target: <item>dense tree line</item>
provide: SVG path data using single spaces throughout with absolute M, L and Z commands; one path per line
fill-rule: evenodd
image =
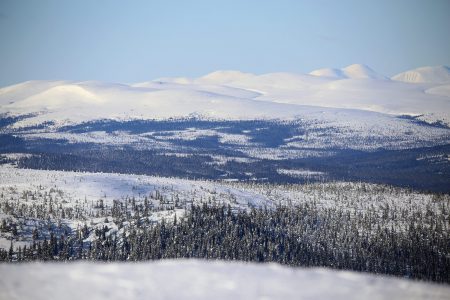
M 190 155 L 183 157 L 177 157 L 175 153 L 171 153 L 164 150 L 140 150 L 129 148 L 100 147 L 87 144 L 64 146 L 51 144 L 54 149 L 58 149 L 58 153 L 45 152 L 41 149 L 33 153 L 34 155 L 21 158 L 17 163 L 18 167 L 36 169 L 120 173 L 153 175 L 170 177 L 197 178 L 214 180 L 231 178 L 242 181 L 257 180 L 261 182 L 284 183 L 304 183 L 310 181 L 319 181 L 314 178 L 296 177 L 278 173 L 278 169 L 303 169 L 322 172 L 327 176 L 322 176 L 319 180 L 360 181 L 385 184 L 393 184 L 399 186 L 441 192 L 448 192 L 450 184 L 450 166 L 444 160 L 450 148 L 450 145 L 406 150 L 382 150 L 371 152 L 349 150 L 329 149 L 334 155 L 327 157 L 310 157 L 294 159 L 273 160 L 269 159 L 242 161 L 234 161 L 233 158 L 248 159 L 243 153 L 216 148 L 210 144 L 212 139 L 204 138 L 183 143 L 183 150 Z M 441 157 L 442 162 L 433 163 L 425 159 L 417 160 L 420 156 Z M 232 158 L 223 164 L 215 164 L 213 156 L 220 156 L 225 159 Z M 255 149 L 255 154 L 260 150 Z M 326 150 L 321 152 L 326 155 Z
M 380 221 L 384 218 L 389 218 L 389 214 L 379 217 L 370 213 L 358 214 L 333 207 L 327 208 L 319 207 L 311 203 L 304 203 L 289 207 L 280 206 L 275 209 L 236 210 L 229 206 L 211 204 L 195 205 L 182 216 L 169 221 L 151 222 L 142 217 L 149 213 L 143 206 L 135 205 L 133 215 L 117 201 L 112 209 L 114 219 L 131 224 L 123 230 L 111 230 L 106 221 L 102 227 L 90 228 L 86 225 L 80 228 L 72 235 L 61 234 L 59 237 L 52 233 L 49 239 L 35 240 L 30 247 L 5 249 L 0 251 L 0 259 L 4 261 L 64 260 L 138 261 L 171 258 L 193 258 L 235 260 L 259 262 L 276 262 L 292 266 L 317 266 L 393 275 L 442 282 L 450 282 L 450 236 L 444 223 L 449 221 L 445 218 L 435 218 L 421 224 L 411 220 L 401 231 L 392 223 L 391 228 Z M 93 232 L 96 239 L 86 239 Z

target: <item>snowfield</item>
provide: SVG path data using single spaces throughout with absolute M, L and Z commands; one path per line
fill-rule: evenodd
M 165 78 L 131 85 L 90 81 L 30 81 L 0 89 L 0 114 L 17 115 L 33 114 L 35 116 L 16 122 L 15 127 L 34 125 L 52 121 L 58 124 L 77 123 L 102 119 L 160 119 L 186 117 L 192 115 L 216 119 L 296 119 L 308 116 L 312 108 L 317 111 L 321 107 L 327 114 L 319 119 L 325 120 L 337 112 L 352 109 L 376 112 L 385 114 L 421 116 L 423 121 L 450 124 L 450 96 L 445 85 L 449 83 L 450 73 L 448 67 L 428 67 L 406 72 L 389 79 L 366 66 L 355 64 L 342 69 L 323 69 L 314 71 L 309 74 L 275 73 L 258 75 L 233 71 L 218 71 L 199 78 Z
M 241 151 L 252 158 L 264 159 L 268 154 L 275 158 L 287 156 L 295 158 L 308 157 L 313 149 L 347 149 L 369 151 L 380 149 L 407 149 L 450 144 L 450 101 L 449 84 L 450 72 L 447 67 L 427 67 L 401 74 L 390 79 L 363 65 L 352 65 L 342 69 L 320 69 L 307 74 L 275 73 L 260 75 L 230 71 L 218 71 L 199 78 L 163 78 L 152 81 L 134 84 L 124 84 L 89 81 L 29 81 L 0 89 L 0 119 L 5 119 L 0 132 L 17 136 L 31 142 L 44 139 L 66 141 L 70 143 L 87 143 L 118 146 L 128 145 L 140 149 L 172 149 L 182 153 L 176 143 L 194 141 L 206 138 L 217 139 L 217 145 L 239 147 Z M 93 129 L 78 133 L 70 132 L 70 126 L 88 122 L 97 123 L 112 121 L 178 121 L 183 119 L 233 122 L 255 120 L 288 124 L 294 129 L 303 131 L 298 135 L 292 136 L 273 149 L 262 147 L 251 140 L 253 132 L 224 133 L 220 128 L 183 128 L 179 130 L 142 132 L 138 134 L 118 128 L 112 132 Z
M 435 67 L 423 67 L 401 73 L 396 75 L 391 78 L 394 80 L 407 82 L 418 83 L 450 83 L 450 68 L 446 66 L 439 66 Z
M 171 260 L 156 262 L 119 264 L 81 263 L 51 264 L 47 263 L 7 264 L 0 265 L 0 299 L 69 300 L 90 299 L 101 300 L 128 299 L 126 300 L 151 299 L 242 299 L 251 300 L 256 299 L 333 299 L 337 300 L 362 299 L 450 299 L 450 287 L 446 285 L 439 285 L 344 271 L 333 271 L 325 269 L 295 269 L 272 264 L 252 264 L 232 262 L 185 260 Z
M 256 193 L 242 191 L 213 181 L 191 180 L 152 176 L 109 173 L 100 173 L 55 171 L 24 169 L 19 169 L 9 165 L 0 165 L 0 189 L 5 190 L 11 188 L 16 188 L 19 194 L 28 189 L 38 189 L 45 190 L 53 188 L 62 190 L 67 201 L 75 202 L 77 200 L 96 201 L 102 198 L 105 204 L 111 205 L 114 199 L 124 199 L 128 197 L 134 197 L 138 199 L 157 191 L 166 198 L 170 199 L 177 195 L 183 201 L 189 201 L 195 197 L 197 201 L 207 201 L 213 197 L 218 198 L 222 201 L 228 201 L 237 198 L 242 202 L 238 204 L 246 208 L 250 202 L 254 206 L 272 206 L 272 201 L 265 197 Z

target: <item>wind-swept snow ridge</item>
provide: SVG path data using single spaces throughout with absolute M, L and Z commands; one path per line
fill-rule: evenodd
M 231 262 L 214 262 L 191 260 L 169 260 L 160 262 L 125 264 L 111 263 L 107 264 L 93 263 L 45 264 L 1 264 L 0 271 L 2 278 L 0 285 L 0 299 L 69 300 L 88 299 L 104 300 L 125 299 L 131 300 L 146 299 L 243 299 L 249 300 L 258 299 L 346 299 L 448 299 L 450 290 L 448 286 L 431 284 L 343 271 L 333 271 L 325 269 L 295 269 L 272 264 L 254 264 Z
M 405 82 L 414 83 L 431 83 L 435 84 L 450 83 L 450 68 L 446 66 L 426 66 L 428 67 L 423 67 L 403 72 L 392 77 L 393 80 L 401 81 Z M 450 96 L 448 93 L 447 96 Z

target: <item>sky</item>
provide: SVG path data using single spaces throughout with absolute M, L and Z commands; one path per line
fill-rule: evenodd
M 223 0 L 138 1 L 88 0 L 67 1 L 57 0 L 0 0 L 0 87 L 28 80 L 46 79 L 93 80 L 130 83 L 175 76 L 196 77 L 218 70 L 237 70 L 259 74 L 274 72 L 306 73 L 324 67 L 343 67 L 355 63 L 364 63 L 383 75 L 391 76 L 403 71 L 427 65 L 450 65 L 450 0 L 316 0 L 312 1 L 290 0 Z

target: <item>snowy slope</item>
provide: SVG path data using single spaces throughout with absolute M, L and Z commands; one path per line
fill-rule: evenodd
M 32 96 L 43 92 L 56 86 L 68 83 L 67 81 L 52 81 L 36 80 L 34 81 L 29 81 L 6 87 L 0 89 L 0 105 L 10 104 L 16 101 L 20 101 L 27 98 Z
M 21 169 L 5 164 L 0 166 L 0 190 L 6 199 L 13 198 L 22 195 L 25 190 L 49 190 L 53 188 L 57 188 L 64 192 L 64 198 L 68 204 L 84 200 L 89 202 L 101 199 L 109 206 L 114 200 L 134 197 L 138 200 L 157 191 L 166 199 L 170 199 L 177 195 L 181 201 L 190 201 L 194 199 L 198 203 L 214 198 L 237 207 L 245 208 L 249 206 L 262 207 L 273 207 L 280 204 L 319 201 L 325 206 L 344 207 L 360 211 L 371 205 L 383 207 L 388 202 L 392 207 L 399 206 L 412 206 L 424 212 L 426 207 L 430 208 L 430 204 L 432 197 L 428 194 L 417 193 L 397 194 L 384 194 L 380 193 L 372 198 L 369 194 L 357 204 L 354 200 L 360 196 L 358 190 L 364 185 L 366 189 L 378 190 L 377 184 L 335 182 L 304 185 L 293 185 L 289 188 L 282 186 L 269 186 L 236 182 L 193 180 L 141 175 L 110 173 L 100 173 L 46 170 Z M 346 192 L 348 200 L 336 199 L 333 194 L 327 195 L 322 194 L 317 200 L 317 194 L 325 187 L 335 188 Z M 319 173 L 306 170 L 287 170 L 281 169 L 280 172 L 290 172 L 293 176 L 304 175 L 313 175 Z
M 41 263 L 29 264 L 0 264 L 0 299 L 68 300 L 89 299 L 103 300 L 124 299 L 243 299 L 336 299 L 449 299 L 450 287 L 445 285 L 437 285 L 344 271 L 333 271 L 325 269 L 295 269 L 272 264 L 253 264 L 230 262 L 212 262 L 191 260 L 168 261 L 126 264 L 111 263 L 107 264 L 91 263 L 48 264 Z
M 401 211 L 408 208 L 403 216 L 404 220 L 414 219 L 414 214 L 429 212 L 440 214 L 442 208 L 439 202 L 435 201 L 433 195 L 399 189 L 386 188 L 380 185 L 364 183 L 337 182 L 300 185 L 272 185 L 238 182 L 191 180 L 175 178 L 113 173 L 99 173 L 21 169 L 5 164 L 0 166 L 0 204 L 22 202 L 22 208 L 42 205 L 49 196 L 56 208 L 76 208 L 80 215 L 75 218 L 71 217 L 65 218 L 56 214 L 52 215 L 53 222 L 62 223 L 74 232 L 86 222 L 94 226 L 104 226 L 104 218 L 95 217 L 96 205 L 100 199 L 105 206 L 111 208 L 116 199 L 123 203 L 132 198 L 138 205 L 144 203 L 146 198 L 153 199 L 157 191 L 168 202 L 178 198 L 180 206 L 175 209 L 164 209 L 159 201 L 152 200 L 155 207 L 161 208 L 151 216 L 151 220 L 172 219 L 176 214 L 179 218 L 191 204 L 212 203 L 230 205 L 233 209 L 246 210 L 251 207 L 260 207 L 273 208 L 279 205 L 289 205 L 303 203 L 316 203 L 321 207 L 332 207 L 353 213 L 371 210 L 382 214 L 386 206 L 395 211 Z M 15 247 L 30 245 L 32 241 L 31 230 L 42 221 L 27 221 L 24 216 L 0 210 L 0 222 L 4 219 L 13 219 L 24 225 L 20 239 L 0 231 L 0 248 L 8 249 L 12 239 Z M 295 176 L 324 176 L 324 174 L 303 169 L 279 169 L 278 172 Z M 112 231 L 118 230 L 111 215 L 109 225 Z M 88 239 L 95 239 L 94 231 Z M 30 219 L 36 219 L 33 214 Z
M 402 77 L 396 80 L 390 80 L 363 65 L 351 65 L 342 69 L 325 69 L 314 71 L 310 74 L 274 73 L 259 75 L 234 71 L 217 71 L 199 78 L 161 78 L 157 80 L 130 85 L 98 82 L 36 81 L 28 82 L 0 89 L 0 114 L 18 115 L 33 114 L 38 115 L 20 122 L 17 126 L 38 124 L 48 121 L 59 123 L 75 123 L 99 119 L 163 119 L 173 117 L 200 116 L 208 118 L 223 119 L 286 119 L 301 118 L 308 114 L 307 107 L 320 108 L 356 109 L 398 115 L 421 115 L 422 120 L 433 122 L 440 121 L 450 125 L 450 96 L 448 86 L 441 84 L 447 79 L 448 68 L 424 68 L 413 83 L 400 81 Z
M 426 90 L 425 91 L 426 93 L 431 94 L 443 96 L 447 96 L 450 95 L 450 83 L 448 84 L 446 84 L 433 87 Z
M 340 78 L 346 78 L 346 76 L 341 69 L 331 68 L 321 68 L 323 69 L 318 69 L 313 71 L 308 74 L 321 77 Z
M 162 85 L 158 88 L 154 87 L 133 87 L 126 85 L 91 82 L 77 82 L 60 84 L 10 104 L 2 105 L 0 112 L 16 115 L 38 113 L 35 117 L 25 120 L 22 125 L 38 124 L 49 120 L 61 123 L 67 122 L 76 123 L 98 119 L 160 119 L 174 117 L 185 117 L 193 114 L 215 118 L 241 119 L 246 118 L 284 118 L 295 117 L 299 110 L 291 105 L 286 105 L 269 102 L 262 103 L 249 98 L 243 98 L 233 89 L 229 89 L 236 95 L 228 95 L 206 90 L 200 90 L 193 88 L 173 88 L 169 86 Z M 18 93 L 5 91 L 0 99 L 1 102 L 9 102 L 5 99 L 16 98 Z M 254 93 L 246 93 L 246 97 L 254 95 Z
M 351 66 L 347 70 L 353 71 L 353 77 L 348 78 L 344 71 L 328 70 L 322 72 L 328 76 L 301 75 L 286 73 L 277 73 L 262 75 L 241 81 L 231 82 L 226 85 L 260 92 L 261 95 L 253 98 L 257 100 L 300 105 L 307 105 L 323 107 L 357 109 L 397 115 L 424 115 L 424 120 L 433 122 L 442 121 L 450 125 L 450 95 L 441 90 L 436 93 L 425 91 L 436 86 L 422 83 L 414 84 L 388 80 L 380 78 L 376 79 L 370 78 L 370 74 L 356 72 L 359 68 Z
M 359 79 L 388 79 L 382 75 L 375 72 L 374 70 L 367 66 L 362 64 L 354 64 L 341 69 L 329 68 L 319 69 L 309 73 L 310 75 L 326 77 L 342 78 Z
M 437 84 L 446 83 L 450 83 L 450 68 L 446 66 L 436 66 L 432 67 L 428 65 L 427 67 L 423 67 L 403 72 L 392 77 L 393 80 L 414 83 L 432 83 Z
M 246 208 L 249 203 L 256 206 L 273 206 L 273 201 L 252 191 L 244 191 L 215 182 L 150 176 L 109 173 L 101 173 L 54 171 L 26 169 L 19 169 L 9 165 L 0 165 L 0 189 L 4 190 L 13 187 L 21 191 L 29 189 L 35 189 L 39 186 L 45 187 L 49 189 L 56 186 L 63 191 L 72 202 L 85 199 L 89 201 L 95 201 L 101 198 L 108 204 L 112 204 L 114 199 L 122 199 L 126 197 L 143 197 L 157 190 L 166 198 L 171 199 L 176 193 L 183 200 L 191 201 L 194 197 L 198 201 L 205 200 L 214 197 L 231 202 L 231 198 L 235 204 Z M 237 197 L 239 202 L 234 201 Z
M 86 215 L 77 219 L 62 219 L 62 224 L 74 231 L 88 219 L 90 224 L 102 226 L 105 218 L 97 218 L 89 213 L 100 199 L 106 207 L 112 207 L 115 200 L 123 202 L 127 199 L 135 198 L 136 202 L 142 204 L 145 198 L 155 195 L 156 191 L 166 200 L 173 202 L 175 197 L 182 203 L 189 203 L 182 207 L 188 206 L 193 202 L 199 204 L 205 202 L 226 203 L 237 209 L 246 209 L 251 206 L 274 207 L 274 201 L 253 191 L 244 191 L 219 182 L 186 180 L 185 179 L 111 173 L 91 173 L 21 169 L 17 169 L 9 165 L 0 165 L 0 203 L 13 199 L 23 202 L 24 206 L 42 204 L 43 198 L 38 195 L 32 203 L 21 197 L 29 191 L 42 196 L 52 194 L 54 204 L 66 208 L 76 208 Z M 7 249 L 14 238 L 14 247 L 30 245 L 32 241 L 29 228 L 33 227 L 40 223 L 40 220 L 27 221 L 17 215 L 7 214 L 0 208 L 0 221 L 6 218 L 20 219 L 27 233 L 17 240 L 8 233 L 0 232 L 0 248 Z M 175 215 L 179 217 L 185 213 L 184 208 L 164 210 L 163 209 L 151 215 L 151 220 L 172 219 Z M 112 223 L 108 223 L 112 230 L 119 230 Z M 157 200 L 153 205 L 160 207 L 161 203 Z M 94 231 L 88 239 L 95 238 Z

